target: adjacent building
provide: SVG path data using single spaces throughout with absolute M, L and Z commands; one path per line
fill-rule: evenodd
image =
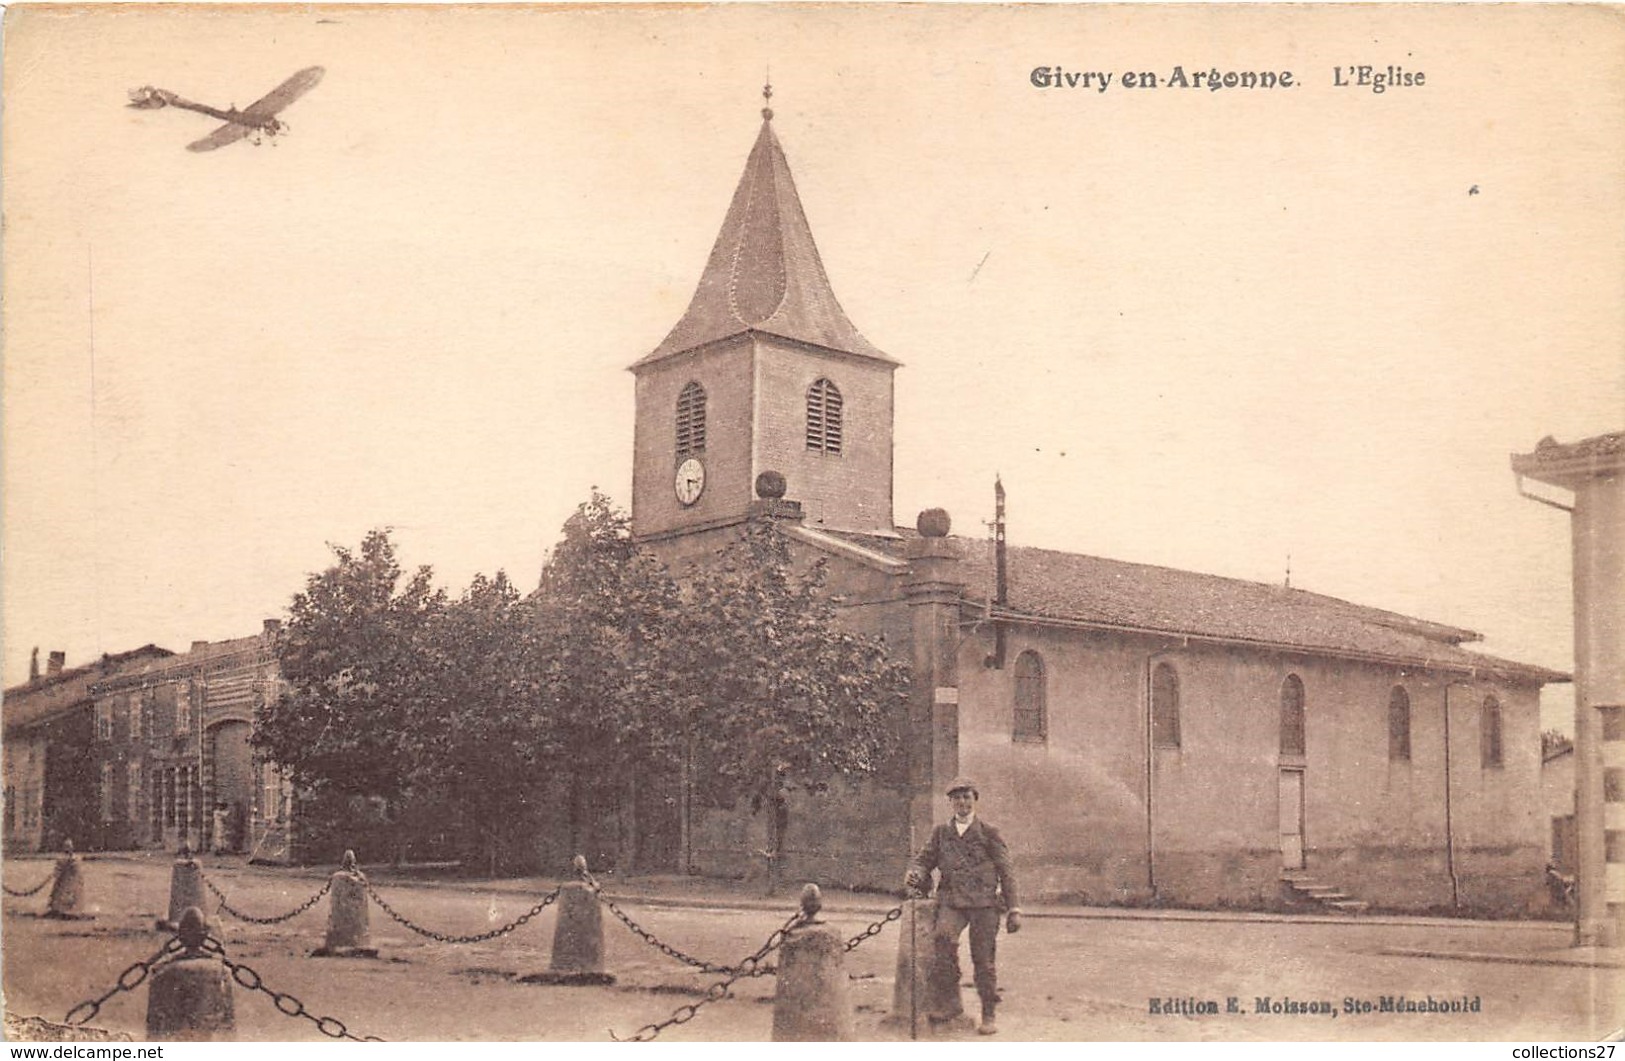
M 7 852 L 58 850 L 70 839 L 79 849 L 98 846 L 101 830 L 96 804 L 99 773 L 92 755 L 96 718 L 92 689 L 96 683 L 172 656 L 168 650 L 149 645 L 128 652 L 104 656 L 90 664 L 67 669 L 65 652 L 52 651 L 42 674 L 35 649 L 28 682 L 6 689 L 3 695 L 3 744 L 0 749 L 4 778 L 4 844 Z
M 279 677 L 275 651 L 279 622 L 268 619 L 260 635 L 217 642 L 195 641 L 187 652 L 143 661 L 95 682 L 90 691 L 94 705 L 89 757 L 96 797 L 95 834 L 100 847 L 207 850 L 279 861 L 289 857 L 291 812 L 290 787 L 275 766 L 256 757 L 250 739 L 256 707 L 277 696 Z
M 1574 829 L 1578 904 L 1575 940 L 1576 945 L 1625 946 L 1625 432 L 1612 432 L 1565 445 L 1548 436 L 1530 454 L 1512 455 L 1511 464 L 1524 495 L 1569 513 L 1572 546 L 1575 665 L 1574 780 Z M 1522 490 L 1525 478 L 1573 492 L 1571 505 Z
M 980 781 L 983 812 L 1006 832 L 1029 895 L 1101 901 L 1266 906 L 1283 897 L 1283 878 L 1321 880 L 1378 907 L 1523 911 L 1540 900 L 1548 837 L 1539 802 L 1539 689 L 1567 676 L 1473 651 L 1477 633 L 1295 589 L 1056 551 L 1006 546 L 1002 514 L 993 539 L 952 537 L 946 513 L 924 514 L 915 529 L 895 526 L 892 511 L 894 375 L 900 363 L 865 339 L 841 308 L 824 268 L 768 110 L 688 310 L 667 337 L 634 365 L 636 403 L 632 515 L 635 535 L 674 567 L 704 562 L 749 519 L 779 520 L 803 556 L 825 558 L 850 624 L 880 634 L 915 664 L 914 705 L 898 726 L 894 760 L 872 783 L 798 809 L 786 843 L 792 877 L 894 889 L 909 852 L 944 811 L 943 784 L 962 773 Z M 683 792 L 683 868 L 722 875 L 749 872 L 766 829 L 746 812 L 693 806 Z M 789 487 L 781 494 L 765 471 L 781 472 Z

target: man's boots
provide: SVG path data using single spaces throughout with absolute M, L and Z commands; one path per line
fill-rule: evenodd
M 982 1009 L 981 1022 L 977 1030 L 980 1035 L 991 1035 L 996 1034 L 997 1030 L 995 1019 L 995 1005 L 991 1002 L 983 1002 Z

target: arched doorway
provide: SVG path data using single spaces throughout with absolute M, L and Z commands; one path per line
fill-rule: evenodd
M 247 721 L 229 720 L 210 727 L 206 747 L 210 772 L 209 801 L 204 820 L 209 850 L 241 854 L 245 849 L 247 825 L 252 810 L 253 792 L 252 754 L 249 741 L 250 725 Z

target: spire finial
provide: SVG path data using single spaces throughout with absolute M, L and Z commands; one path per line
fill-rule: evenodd
M 764 121 L 771 121 L 774 115 L 770 105 L 772 93 L 770 69 L 769 68 L 764 84 L 762 92 L 765 104 L 761 112 Z

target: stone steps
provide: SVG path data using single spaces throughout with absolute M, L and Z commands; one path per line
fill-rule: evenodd
M 1337 887 L 1312 878 L 1303 870 L 1283 871 L 1282 880 L 1296 895 L 1316 905 L 1342 913 L 1359 914 L 1369 909 L 1369 903 L 1352 897 Z

